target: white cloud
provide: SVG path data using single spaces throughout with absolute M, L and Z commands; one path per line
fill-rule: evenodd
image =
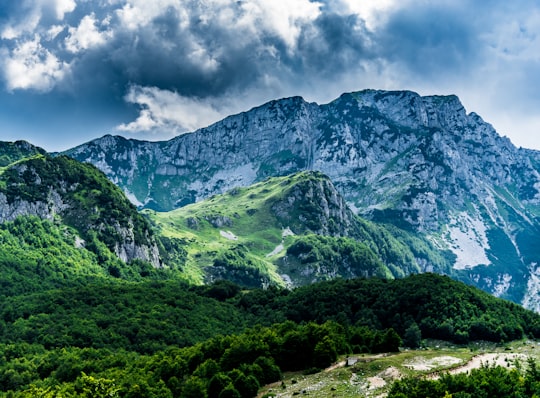
M 11 91 L 18 89 L 33 89 L 42 92 L 50 91 L 60 79 L 61 81 L 69 71 L 69 65 L 61 61 L 41 45 L 39 36 L 35 35 L 33 39 L 25 42 L 16 47 L 11 54 L 6 54 L 3 62 L 4 76 L 8 90 Z
M 77 28 L 71 27 L 69 29 L 69 35 L 66 39 L 65 43 L 68 51 L 75 53 L 105 44 L 108 39 L 112 37 L 112 31 L 109 30 L 101 32 L 97 25 L 98 22 L 93 13 L 84 17 Z
M 239 36 L 238 39 L 254 38 L 269 33 L 280 37 L 289 47 L 293 48 L 304 24 L 314 21 L 321 13 L 322 3 L 305 0 L 254 0 L 238 2 L 219 0 L 208 0 L 203 2 L 191 0 L 180 1 L 176 0 L 132 0 L 116 11 L 122 25 L 129 30 L 135 30 L 148 25 L 157 17 L 173 10 L 179 19 L 179 28 L 184 29 L 188 28 L 191 17 L 196 17 L 197 23 L 206 24 L 217 24 L 223 27 L 227 27 L 230 31 L 243 32 L 245 36 Z
M 41 3 L 48 4 L 52 3 L 58 20 L 63 20 L 65 14 L 69 13 L 74 11 L 76 7 L 76 3 L 75 0 L 41 0 Z
M 216 71 L 219 67 L 219 61 L 209 53 L 205 47 L 201 45 L 196 42 L 192 43 L 192 47 L 190 52 L 186 54 L 187 59 L 189 59 L 192 63 L 197 65 L 205 72 L 212 72 Z
M 329 5 L 332 11 L 341 14 L 356 14 L 365 22 L 368 28 L 372 30 L 384 22 L 389 11 L 399 5 L 403 7 L 403 3 L 396 0 L 364 0 L 360 1 L 356 0 L 330 0 Z
M 261 29 L 267 32 L 276 34 L 281 37 L 290 48 L 294 48 L 298 37 L 301 31 L 302 25 L 314 21 L 321 13 L 321 3 L 307 0 L 282 0 L 278 1 L 256 0 L 241 2 L 243 13 L 237 22 L 235 26 L 247 28 L 255 34 Z
M 65 29 L 65 26 L 61 25 L 52 25 L 47 31 L 45 35 L 46 40 L 52 41 L 53 40 Z
M 125 98 L 127 102 L 137 104 L 142 108 L 138 118 L 131 123 L 118 125 L 117 130 L 135 133 L 153 131 L 159 132 L 168 131 L 175 134 L 179 134 L 188 131 L 192 131 L 198 128 L 206 126 L 225 116 L 212 105 L 196 99 L 182 96 L 177 93 L 153 87 L 132 86 Z
M 125 4 L 122 8 L 117 11 L 117 14 L 122 25 L 129 30 L 136 30 L 149 24 L 152 20 L 166 12 L 168 8 L 172 8 L 180 11 L 184 9 L 183 5 L 177 0 L 154 0 L 150 1 L 146 0 L 131 0 Z M 184 10 L 182 14 L 186 15 Z
M 20 21 L 10 21 L 3 29 L 0 35 L 0 38 L 10 40 L 15 39 L 19 37 L 25 33 L 32 32 L 35 30 L 39 23 L 41 18 L 41 14 L 38 9 L 34 8 L 25 13 L 23 17 Z
M 0 34 L 0 38 L 10 40 L 18 38 L 27 33 L 32 34 L 35 32 L 45 14 L 50 13 L 59 21 L 63 20 L 66 14 L 73 12 L 76 8 L 76 4 L 75 0 L 23 0 L 17 5 L 20 9 L 18 14 L 14 15 L 2 30 Z
M 485 38 L 486 43 L 491 49 L 495 55 L 509 61 L 520 60 L 540 60 L 540 10 L 527 10 L 527 14 L 517 15 L 510 19 L 502 19 Z

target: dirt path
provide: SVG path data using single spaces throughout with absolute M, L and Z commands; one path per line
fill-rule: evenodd
M 444 367 L 447 368 L 452 367 L 453 365 L 457 366 L 463 361 L 457 357 L 451 356 L 439 356 L 431 358 L 426 358 L 420 355 L 410 360 L 403 363 L 403 366 L 412 369 L 416 371 L 430 371 L 430 370 Z
M 459 357 L 450 355 L 442 355 L 429 358 L 419 355 L 403 362 L 402 366 L 420 372 L 417 377 L 431 379 L 437 379 L 444 373 L 454 374 L 463 373 L 486 366 L 494 366 L 513 367 L 516 360 L 522 362 L 526 361 L 528 355 L 517 353 L 508 353 L 506 352 L 477 354 L 464 363 Z M 384 397 L 386 393 L 382 389 L 403 375 L 397 367 L 391 366 L 370 377 L 359 375 L 352 371 L 348 383 L 361 392 L 361 396 L 375 397 Z M 298 394 L 298 391 L 304 391 L 316 396 L 316 392 L 327 383 L 336 383 L 330 379 L 305 379 L 299 375 L 298 382 L 287 383 L 287 388 L 281 388 L 281 381 L 265 386 L 257 397 L 262 398 L 267 392 L 273 392 L 279 397 L 291 397 Z M 390 355 L 388 354 L 351 356 L 326 368 L 322 374 L 331 372 L 348 364 L 365 363 Z M 445 370 L 435 370 L 444 366 Z M 289 389 L 293 385 L 294 390 Z M 307 382 L 312 384 L 305 384 Z
M 346 365 L 346 361 L 340 361 L 329 367 L 324 370 L 325 372 L 329 372 L 338 368 L 343 367 Z
M 391 355 L 388 353 L 380 353 L 382 354 L 369 355 L 355 356 L 347 357 L 347 359 L 343 361 L 338 362 L 324 370 L 326 372 L 328 372 L 347 365 L 348 361 L 350 365 L 354 365 L 358 362 L 368 362 Z
M 523 354 L 509 353 L 485 353 L 473 357 L 466 363 L 447 370 L 434 372 L 427 375 L 427 378 L 432 379 L 436 379 L 443 373 L 456 374 L 469 372 L 471 370 L 480 368 L 483 366 L 498 366 L 509 367 L 513 366 L 515 360 L 519 360 L 523 361 L 526 360 L 527 356 Z
M 526 360 L 527 356 L 523 354 L 509 353 L 488 353 L 474 356 L 470 361 L 465 364 L 452 369 L 449 373 L 454 374 L 462 373 L 470 371 L 470 370 L 479 368 L 484 365 L 493 366 L 513 366 L 514 360 Z

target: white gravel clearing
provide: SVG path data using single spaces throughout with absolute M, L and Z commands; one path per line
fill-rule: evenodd
M 436 368 L 452 366 L 453 365 L 458 364 L 462 361 L 458 358 L 450 356 L 442 356 L 429 359 L 421 356 L 418 356 L 406 363 L 404 363 L 404 366 L 417 371 L 428 371 Z

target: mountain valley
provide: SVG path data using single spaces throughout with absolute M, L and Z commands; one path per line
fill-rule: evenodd
M 467 114 L 456 96 L 421 97 L 413 92 L 364 91 L 346 94 L 326 105 L 309 104 L 299 97 L 275 101 L 166 142 L 147 142 L 107 136 L 62 153 L 51 154 L 24 141 L 0 143 L 0 397 L 185 397 L 265 397 L 307 394 L 311 396 L 408 396 L 406 390 L 419 396 L 495 396 L 490 386 L 532 397 L 540 392 L 537 340 L 540 336 L 540 221 L 540 152 L 515 147 L 474 113 Z M 443 370 L 464 365 L 487 352 L 506 358 L 505 367 L 485 366 L 466 376 L 440 376 Z M 412 363 L 434 363 L 443 358 L 454 362 L 437 364 L 430 370 L 411 370 Z

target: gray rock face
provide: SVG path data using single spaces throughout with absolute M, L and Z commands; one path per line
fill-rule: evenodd
M 60 213 L 68 208 L 68 205 L 64 203 L 60 195 L 55 191 L 50 191 L 47 202 L 42 201 L 32 202 L 21 200 L 20 199 L 12 203 L 8 202 L 6 195 L 0 192 L 0 223 L 16 220 L 15 219 L 20 216 L 32 215 L 44 219 L 53 220 L 55 215 Z
M 470 191 L 472 195 L 485 193 L 485 184 L 501 186 L 517 184 L 520 199 L 537 206 L 540 199 L 538 188 L 540 180 L 531 158 L 538 162 L 537 152 L 516 149 L 509 140 L 500 136 L 476 114 L 467 114 L 457 97 L 423 97 L 411 92 L 364 91 L 359 93 L 345 94 L 330 104 L 320 106 L 308 103 L 298 97 L 272 102 L 244 113 L 229 117 L 211 126 L 166 142 L 151 143 L 106 136 L 68 151 L 69 155 L 79 160 L 93 163 L 126 191 L 134 202 L 145 207 L 156 207 L 167 210 L 240 186 L 249 185 L 270 175 L 283 175 L 302 170 L 318 170 L 328 175 L 341 189 L 348 201 L 356 205 L 360 212 L 388 208 L 394 199 L 410 199 L 399 204 L 401 209 L 409 213 L 422 210 L 424 216 L 416 219 L 411 215 L 409 221 L 420 228 L 431 229 L 433 220 L 439 216 L 431 193 L 438 193 L 438 200 L 450 201 L 457 206 L 463 206 L 463 191 Z M 420 192 L 409 192 L 414 185 Z M 524 178 L 516 179 L 516 173 L 523 174 Z
M 160 254 L 157 246 L 154 241 L 149 240 L 148 244 L 135 243 L 136 241 L 133 228 L 128 228 L 117 225 L 115 227 L 116 232 L 122 237 L 115 245 L 114 250 L 115 253 L 122 261 L 127 262 L 137 259 L 149 262 L 156 268 L 161 267 Z
M 160 210 L 169 210 L 239 186 L 245 186 L 271 175 L 283 175 L 302 170 L 316 170 L 328 175 L 354 211 L 366 217 L 428 234 L 436 244 L 452 250 L 456 256 L 455 269 L 490 293 L 525 303 L 532 308 L 540 307 L 540 299 L 530 282 L 533 275 L 537 275 L 540 258 L 536 245 L 540 238 L 540 228 L 537 216 L 540 212 L 540 152 L 517 148 L 474 113 L 467 113 L 456 96 L 423 96 L 407 91 L 392 92 L 367 90 L 346 94 L 326 105 L 308 103 L 298 97 L 271 102 L 243 113 L 229 117 L 207 128 L 164 142 L 153 143 L 108 136 L 70 150 L 68 154 L 79 160 L 91 162 L 102 170 L 125 191 L 135 204 Z
M 298 233 L 312 232 L 318 235 L 355 237 L 356 236 L 354 215 L 343 198 L 337 191 L 330 180 L 316 174 L 310 178 L 306 177 L 302 182 L 295 185 L 282 199 L 275 202 L 271 209 L 283 226 L 288 226 L 294 231 Z
M 52 189 L 46 202 L 42 201 L 33 201 L 17 200 L 12 203 L 8 202 L 6 196 L 0 192 L 0 224 L 5 222 L 14 221 L 17 217 L 24 216 L 34 216 L 48 220 L 54 220 L 55 216 L 61 216 L 69 211 L 70 206 L 63 201 L 62 196 Z M 122 237 L 121 241 L 117 242 L 114 248 L 114 252 L 122 261 L 127 262 L 137 259 L 149 262 L 156 267 L 161 267 L 159 251 L 155 243 L 147 245 L 136 244 L 133 229 L 126 228 L 116 225 L 115 228 L 117 233 Z M 81 240 L 77 242 L 85 242 Z

